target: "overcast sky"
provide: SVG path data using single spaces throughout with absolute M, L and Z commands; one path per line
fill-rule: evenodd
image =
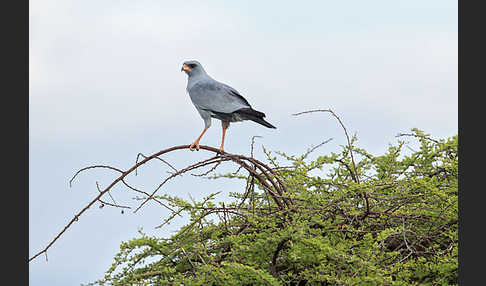
M 338 123 L 326 113 L 295 117 L 290 114 L 317 108 L 331 108 L 339 115 L 350 132 L 358 136 L 358 146 L 378 155 L 396 141 L 395 134 L 418 127 L 437 139 L 457 135 L 458 39 L 457 2 L 448 0 L 366 1 L 112 1 L 31 0 L 30 5 L 29 59 L 30 95 L 30 151 L 29 250 L 31 255 L 42 249 L 78 211 L 97 195 L 96 182 L 105 187 L 116 174 L 103 170 L 85 172 L 69 187 L 68 181 L 79 168 L 95 164 L 105 164 L 127 169 L 133 164 L 138 153 L 150 154 L 175 145 L 189 144 L 199 135 L 204 125 L 185 91 L 187 76 L 180 71 L 183 60 L 199 60 L 211 76 L 234 87 L 257 109 L 266 113 L 266 119 L 278 129 L 268 129 L 252 122 L 234 123 L 228 131 L 225 147 L 226 152 L 248 154 L 251 137 L 258 134 L 256 157 L 263 159 L 261 146 L 291 154 L 302 154 L 310 147 L 330 138 L 335 139 L 319 149 L 320 155 L 338 151 L 346 141 Z M 56 243 L 48 252 L 48 263 L 43 255 L 29 264 L 30 285 L 79 285 L 101 278 L 112 262 L 121 242 L 136 237 L 138 228 L 149 234 L 168 236 L 176 230 L 184 220 L 163 229 L 153 229 L 169 214 L 153 204 L 148 204 L 134 215 L 131 211 L 121 214 L 119 209 L 91 207 Z M 226 180 L 209 181 L 186 175 L 166 185 L 162 191 L 184 197 L 192 196 L 197 198 L 219 190 L 223 199 L 231 191 L 241 190 L 243 183 Z M 144 167 L 132 182 L 149 190 L 158 184 L 167 169 L 154 162 Z M 166 158 L 179 168 L 210 156 L 207 152 L 179 151 Z M 221 139 L 221 125 L 213 119 L 213 125 L 201 140 L 201 144 L 218 147 Z M 117 202 L 135 206 L 134 195 L 119 187 L 111 191 Z

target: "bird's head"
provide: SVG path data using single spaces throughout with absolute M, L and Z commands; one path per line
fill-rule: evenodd
M 191 61 L 185 61 L 182 66 L 181 71 L 183 71 L 190 77 L 194 75 L 199 75 L 197 74 L 205 73 L 205 71 L 202 66 L 198 61 L 194 60 L 189 60 Z

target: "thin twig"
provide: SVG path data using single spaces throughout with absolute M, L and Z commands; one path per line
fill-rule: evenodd
M 425 139 L 436 143 L 436 144 L 440 144 L 440 142 L 436 140 L 426 136 L 416 134 L 406 133 L 399 133 L 394 137 L 411 136 L 413 137 Z
M 318 112 L 328 112 L 332 114 L 338 121 L 343 129 L 347 140 L 348 145 L 348 149 L 349 149 L 352 162 L 354 171 L 356 178 L 356 179 L 359 184 L 359 177 L 356 170 L 356 167 L 353 154 L 352 146 L 347 130 L 339 117 L 330 109 L 320 109 L 316 110 L 313 110 L 301 112 L 291 115 L 297 116 L 303 114 Z
M 174 167 L 170 164 L 170 163 L 163 159 L 157 156 L 157 157 L 154 158 L 157 159 L 164 163 L 168 166 L 173 170 L 176 172 L 179 171 Z M 136 163 L 138 163 L 138 160 L 140 156 L 144 158 L 144 159 L 148 157 L 141 153 L 139 153 L 138 155 L 137 153 Z M 137 169 L 135 169 L 135 175 L 139 174 L 137 173 Z
M 254 148 L 255 138 L 262 138 L 264 137 L 260 136 L 254 135 L 256 136 L 252 136 L 251 141 L 251 146 L 250 153 L 252 159 L 254 156 L 253 152 Z
M 134 191 L 138 192 L 147 196 L 148 198 L 149 194 L 147 192 L 140 190 L 139 190 L 134 187 L 130 185 L 123 179 L 124 180 L 121 180 L 124 185 L 130 189 Z M 174 210 L 156 198 L 151 198 L 155 201 L 172 212 L 176 212 Z
M 326 140 L 312 148 L 305 153 L 302 157 L 303 159 L 307 158 L 309 154 L 310 154 L 317 149 L 322 146 L 326 144 L 332 140 L 334 139 L 332 138 L 330 138 Z
M 89 166 L 81 169 L 77 171 L 74 175 L 69 181 L 70 188 L 71 186 L 72 188 L 72 183 L 75 178 L 82 172 L 86 170 L 97 168 L 104 168 L 113 170 L 119 172 L 123 174 L 125 172 L 117 168 L 111 167 L 113 166 L 101 165 L 95 165 L 93 166 Z

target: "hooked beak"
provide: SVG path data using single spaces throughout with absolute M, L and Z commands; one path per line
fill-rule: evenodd
M 191 71 L 190 67 L 185 64 L 184 63 L 181 69 L 181 71 Z

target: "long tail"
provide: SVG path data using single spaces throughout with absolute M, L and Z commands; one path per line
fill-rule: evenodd
M 265 114 L 261 112 L 254 110 L 250 108 L 246 108 L 238 110 L 234 112 L 237 113 L 242 117 L 246 119 L 251 120 L 264 126 L 269 128 L 273 128 L 276 129 L 276 127 L 271 124 L 263 119 L 265 116 Z

